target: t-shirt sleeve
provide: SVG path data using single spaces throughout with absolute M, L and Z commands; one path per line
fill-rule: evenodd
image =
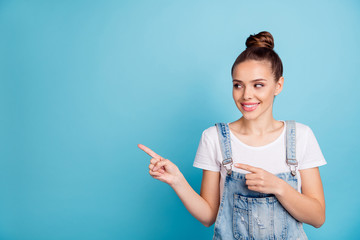
M 215 142 L 207 136 L 206 129 L 202 134 L 198 148 L 196 154 L 193 166 L 199 168 L 206 170 L 214 171 L 219 172 L 220 170 L 220 164 L 216 159 L 216 149 Z
M 307 127 L 307 135 L 305 145 L 305 149 L 304 153 L 303 158 L 299 163 L 299 170 L 307 169 L 309 168 L 318 167 L 327 164 L 327 163 L 323 155 L 319 145 L 313 132 L 310 127 Z

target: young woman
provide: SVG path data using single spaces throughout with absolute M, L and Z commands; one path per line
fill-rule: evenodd
M 200 142 L 193 166 L 203 169 L 203 176 L 200 195 L 196 193 L 188 183 L 176 165 L 169 160 L 158 155 L 144 145 L 137 145 L 152 157 L 149 167 L 149 172 L 152 177 L 168 184 L 173 188 L 189 212 L 205 226 L 210 227 L 215 223 L 214 239 L 307 239 L 302 227 L 302 223 L 307 223 L 317 228 L 323 225 L 325 218 L 325 203 L 322 184 L 318 168 L 326 163 L 312 130 L 306 125 L 292 121 L 275 120 L 272 113 L 274 98 L 282 91 L 284 82 L 282 61 L 273 49 L 274 43 L 272 35 L 268 32 L 261 32 L 255 35 L 250 35 L 246 42 L 247 48 L 238 56 L 231 69 L 233 85 L 233 98 L 237 107 L 242 114 L 242 118 L 230 123 L 219 123 L 204 130 Z

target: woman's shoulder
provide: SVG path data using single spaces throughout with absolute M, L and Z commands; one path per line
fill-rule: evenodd
M 311 137 L 313 133 L 311 127 L 306 124 L 298 122 L 294 122 L 296 123 L 296 131 L 297 141 L 299 141 L 305 143 L 307 142 L 309 137 Z
M 299 133 L 307 133 L 308 130 L 309 132 L 310 127 L 307 125 L 303 123 L 297 122 L 295 121 L 296 132 Z
M 213 139 L 216 137 L 217 137 L 217 129 L 215 125 L 214 123 L 214 125 L 209 127 L 204 130 L 203 131 L 202 135 L 208 138 Z

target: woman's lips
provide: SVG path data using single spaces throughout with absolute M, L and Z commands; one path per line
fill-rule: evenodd
M 253 111 L 255 110 L 260 103 L 247 103 L 245 104 L 241 103 L 242 108 L 246 111 L 248 112 Z

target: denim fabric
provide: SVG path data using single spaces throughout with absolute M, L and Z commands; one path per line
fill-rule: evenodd
M 291 120 L 287 120 L 289 121 L 286 121 L 286 155 L 287 157 L 286 162 L 289 167 L 291 172 L 293 176 L 296 174 L 296 170 L 298 166 L 298 163 L 296 159 L 296 132 L 295 121 Z
M 223 123 L 218 123 L 217 125 L 216 123 L 219 140 L 220 147 L 222 151 L 222 158 L 223 156 L 222 166 L 226 169 L 227 173 L 227 174 L 231 174 L 232 170 L 232 163 L 233 165 L 232 156 L 231 142 L 230 135 L 230 130 L 228 125 Z
M 240 173 L 232 170 L 226 177 L 224 184 L 224 189 L 219 208 L 215 224 L 213 240 L 250 239 L 307 239 L 306 235 L 303 229 L 302 223 L 298 221 L 290 215 L 273 194 L 265 194 L 249 190 L 245 182 L 245 174 Z M 289 172 L 275 174 L 297 190 L 298 179 Z M 232 153 L 229 144 L 220 144 L 221 148 L 224 153 Z M 228 141 L 230 137 L 227 133 L 219 137 L 220 141 Z M 228 128 L 227 124 L 217 124 L 218 127 L 222 125 L 222 129 Z M 219 131 L 219 133 L 226 133 L 229 131 Z M 227 154 L 227 158 L 232 157 Z M 293 140 L 296 138 L 289 138 Z
M 293 218 L 282 206 L 275 196 L 271 194 L 265 194 L 249 190 L 245 183 L 245 174 L 232 171 L 231 175 L 227 175 L 225 181 L 224 190 L 215 224 L 213 239 L 221 239 L 225 240 L 230 239 L 307 239 L 304 231 L 302 227 L 302 223 Z M 297 189 L 297 178 L 289 173 L 282 173 L 275 175 L 290 184 L 293 188 Z

